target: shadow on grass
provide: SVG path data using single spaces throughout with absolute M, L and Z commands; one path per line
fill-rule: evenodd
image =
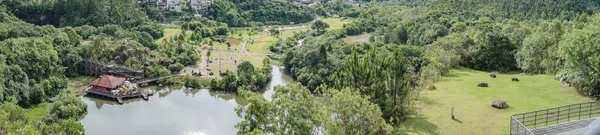
M 453 119 L 453 120 L 459 123 L 464 123 L 462 121 L 456 118 Z
M 398 128 L 394 134 L 406 135 L 409 133 L 425 134 L 432 135 L 440 135 L 437 125 L 434 124 L 428 121 L 428 120 L 425 116 L 421 115 L 415 115 L 417 116 L 410 117 L 400 126 Z

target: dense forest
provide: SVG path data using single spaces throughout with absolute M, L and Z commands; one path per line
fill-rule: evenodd
M 240 134 L 400 134 L 396 127 L 404 122 L 409 115 L 415 114 L 415 103 L 422 91 L 449 73 L 452 68 L 463 67 L 492 72 L 520 72 L 531 75 L 540 74 L 555 75 L 557 80 L 567 83 L 576 88 L 579 94 L 596 98 L 600 97 L 600 56 L 600 2 L 591 0 L 545 0 L 517 1 L 480 0 L 411 0 L 358 2 L 354 5 L 338 2 L 325 2 L 312 6 L 294 5 L 287 1 L 271 0 L 214 0 L 203 17 L 191 17 L 190 13 L 175 14 L 158 12 L 152 5 L 139 5 L 135 0 L 0 0 L 0 134 L 84 134 L 83 126 L 77 122 L 88 107 L 81 100 L 66 91 L 68 78 L 81 75 L 78 66 L 83 60 L 88 60 L 147 70 L 146 77 L 168 76 L 182 71 L 184 67 L 194 65 L 202 59 L 198 47 L 209 42 L 224 42 L 224 36 L 230 33 L 229 27 L 251 27 L 263 31 L 259 27 L 267 25 L 285 25 L 306 23 L 322 17 L 333 16 L 351 19 L 352 23 L 344 24 L 343 29 L 327 30 L 329 25 L 318 20 L 311 24 L 313 30 L 296 33 L 291 37 L 277 41 L 269 49 L 276 54 L 281 54 L 277 62 L 283 65 L 286 73 L 300 83 L 285 87 L 277 87 L 271 102 L 253 92 L 269 83 L 272 60 L 266 57 L 262 62 L 264 67 L 255 67 L 249 62 L 241 62 L 237 67 L 237 73 L 225 72 L 222 79 L 207 82 L 211 89 L 234 92 L 247 99 L 250 104 L 236 108 L 236 113 L 243 120 L 236 125 Z M 165 26 L 158 23 L 166 18 L 174 16 L 183 22 L 180 28 L 191 33 L 182 32 L 171 38 L 163 38 Z M 183 82 L 176 79 L 162 79 L 159 83 L 170 84 L 181 84 L 191 87 L 204 87 L 197 78 L 186 76 Z M 361 34 L 370 34 L 369 43 L 344 43 L 343 38 Z M 298 40 L 303 40 L 303 46 L 297 46 Z M 44 106 L 42 110 L 34 110 L 40 106 Z
M 292 5 L 288 2 L 273 0 L 215 0 L 214 3 L 209 6 L 205 16 L 220 22 L 224 22 L 233 27 L 250 26 L 277 25 L 281 25 L 296 24 L 308 22 L 314 19 L 314 14 L 312 14 L 308 8 L 299 6 Z

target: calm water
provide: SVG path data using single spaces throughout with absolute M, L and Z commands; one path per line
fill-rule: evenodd
M 151 89 L 156 91 L 149 101 L 145 101 L 141 99 L 134 99 L 126 100 L 124 105 L 119 105 L 115 101 L 86 96 L 81 98 L 88 106 L 88 112 L 81 121 L 86 131 L 86 134 L 95 135 L 118 134 L 173 135 L 233 135 L 238 131 L 233 127 L 240 120 L 235 113 L 234 108 L 240 105 L 246 105 L 247 101 L 232 94 L 222 93 L 206 90 L 190 89 L 183 87 L 147 87 L 146 89 Z M 272 88 L 277 85 L 287 85 L 293 82 L 289 76 L 283 74 L 280 68 L 274 67 L 272 73 L 272 80 L 267 89 L 262 93 L 268 100 L 273 93 Z

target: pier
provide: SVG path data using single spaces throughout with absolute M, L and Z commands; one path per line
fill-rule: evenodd
M 114 99 L 120 104 L 124 104 L 123 99 L 134 98 L 143 98 L 144 100 L 148 100 L 148 95 L 152 95 L 154 93 L 150 91 L 143 91 L 139 89 L 136 83 L 132 83 L 128 81 L 124 78 L 114 77 L 115 76 L 104 75 L 95 80 L 91 82 L 90 86 L 85 89 L 83 95 L 91 94 L 107 98 Z M 141 82 L 148 82 L 153 81 L 158 79 L 150 79 Z

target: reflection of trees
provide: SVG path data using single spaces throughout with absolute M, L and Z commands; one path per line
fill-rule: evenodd
M 217 91 L 210 91 L 209 94 L 212 97 L 223 99 L 223 100 L 228 101 L 233 99 L 239 105 L 240 105 L 244 106 L 248 104 L 248 101 L 245 99 L 237 96 L 236 93 L 221 92 Z
M 201 90 L 197 89 L 186 89 L 185 91 L 184 89 L 185 96 L 190 96 L 190 94 L 193 98 L 194 96 L 195 95 Z
M 119 105 L 117 101 L 114 99 L 105 98 L 98 96 L 90 95 L 86 95 L 88 96 L 83 97 L 95 103 L 95 105 L 97 109 L 101 109 L 104 104 L 113 105 Z M 128 99 L 124 99 L 124 103 L 122 104 L 127 104 L 144 100 L 141 98 L 126 98 Z

